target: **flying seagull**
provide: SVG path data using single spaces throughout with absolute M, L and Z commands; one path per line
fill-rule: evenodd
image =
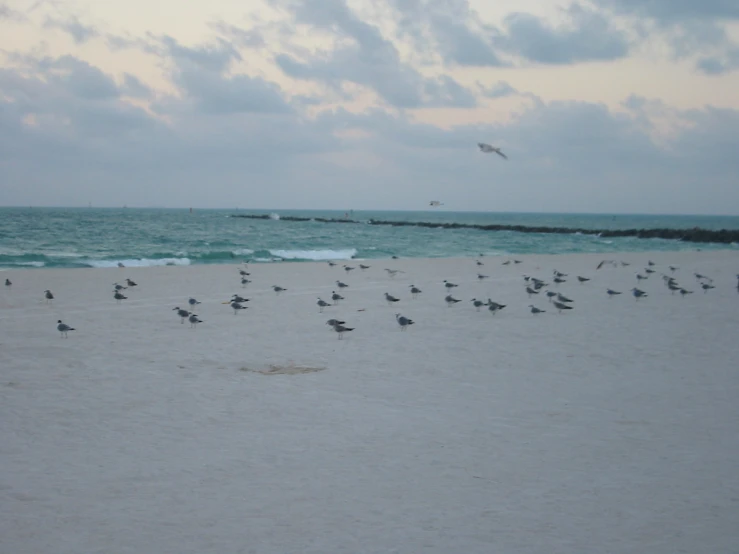
M 507 160 L 508 159 L 506 155 L 502 153 L 501 149 L 485 143 L 478 143 L 478 146 L 481 152 L 488 153 L 496 153 L 502 157 Z

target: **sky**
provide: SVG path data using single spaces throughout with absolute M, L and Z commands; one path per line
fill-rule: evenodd
M 739 3 L 735 0 L 519 0 L 513 3 L 484 0 L 217 0 L 187 3 L 177 0 L 0 0 L 0 206 L 139 206 L 261 209 L 424 210 L 432 199 L 445 203 L 442 209 L 465 211 L 739 214 Z M 509 159 L 479 151 L 478 141 L 499 146 Z

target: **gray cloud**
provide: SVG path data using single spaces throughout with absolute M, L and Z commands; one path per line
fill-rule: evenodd
M 652 0 L 647 2 L 639 0 L 592 0 L 595 4 L 610 14 L 628 17 L 632 20 L 634 27 L 640 29 L 643 40 L 653 40 L 655 35 L 662 36 L 670 47 L 674 58 L 679 59 L 694 59 L 696 70 L 707 75 L 718 75 L 739 68 L 739 45 L 729 37 L 726 31 L 726 23 L 739 21 L 739 3 L 733 0 L 709 0 L 698 2 L 686 0 Z
M 425 51 L 431 48 L 438 50 L 444 63 L 450 65 L 488 67 L 503 66 L 507 64 L 499 58 L 486 36 L 486 31 L 477 14 L 472 11 L 467 0 L 391 0 L 391 5 L 395 10 L 401 36 L 410 36 L 418 50 Z
M 266 45 L 265 39 L 262 33 L 257 29 L 246 29 L 226 23 L 222 21 L 216 21 L 209 26 L 225 38 L 234 42 L 237 46 L 245 48 L 259 48 Z
M 325 31 L 337 33 L 340 37 L 351 40 L 352 44 L 337 48 L 329 53 L 310 56 L 303 62 L 285 53 L 275 56 L 276 63 L 285 74 L 296 79 L 312 80 L 324 83 L 335 89 L 341 89 L 343 82 L 351 82 L 372 89 L 386 102 L 392 106 L 402 108 L 415 108 L 425 106 L 446 106 L 471 107 L 476 104 L 475 96 L 449 76 L 444 75 L 434 78 L 425 77 L 412 67 L 402 62 L 398 50 L 392 42 L 384 37 L 378 27 L 362 20 L 349 9 L 344 0 L 302 0 L 287 5 L 296 23 L 303 24 Z
M 5 20 L 19 22 L 23 22 L 27 20 L 24 14 L 18 11 L 11 8 L 8 4 L 4 2 L 0 4 L 0 21 Z
M 704 0 L 698 1 L 688 0 L 592 0 L 594 4 L 610 9 L 618 13 L 623 14 L 653 18 L 663 22 L 672 22 L 699 19 L 739 19 L 739 4 L 733 0 Z
M 477 84 L 481 94 L 488 98 L 501 98 L 511 96 L 518 94 L 518 91 L 508 83 L 503 81 L 499 81 L 490 86 L 486 86 L 479 82 Z
M 506 17 L 504 23 L 504 31 L 493 39 L 493 43 L 501 49 L 534 62 L 548 64 L 568 64 L 591 61 L 608 61 L 626 57 L 629 52 L 629 40 L 624 32 L 615 28 L 606 16 L 575 3 L 568 8 L 566 13 L 570 21 L 568 26 L 552 27 L 545 19 L 527 13 L 515 13 Z
M 73 39 L 76 44 L 83 44 L 90 40 L 99 36 L 100 34 L 94 27 L 82 24 L 76 17 L 71 16 L 64 20 L 50 17 L 45 20 L 44 28 L 57 28 L 69 34 Z
M 147 99 L 152 97 L 153 93 L 151 89 L 135 76 L 129 73 L 124 73 L 124 80 L 122 85 L 120 88 L 122 94 L 129 97 Z

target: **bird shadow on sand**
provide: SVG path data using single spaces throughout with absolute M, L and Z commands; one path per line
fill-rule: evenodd
M 310 373 L 322 371 L 326 369 L 325 367 L 313 367 L 297 365 L 293 363 L 286 365 L 282 365 L 270 364 L 265 367 L 259 368 L 253 368 L 244 366 L 240 368 L 240 371 L 246 372 L 259 373 L 265 375 L 293 375 Z

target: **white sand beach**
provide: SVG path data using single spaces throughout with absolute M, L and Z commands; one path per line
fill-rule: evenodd
M 739 254 L 736 250 L 542 256 L 484 258 L 480 268 L 473 259 L 368 260 L 371 269 L 347 272 L 324 263 L 250 264 L 251 284 L 242 289 L 236 265 L 106 269 L 2 271 L 0 289 L 0 552 L 5 554 L 246 553 L 270 554 L 389 553 L 736 553 L 739 548 L 739 290 Z M 560 315 L 543 294 L 527 297 L 523 274 L 541 278 L 573 301 L 574 308 Z M 194 329 L 171 309 L 186 308 L 190 295 L 202 302 L 194 310 L 204 322 Z M 347 282 L 344 301 L 319 313 L 316 297 L 329 301 L 337 279 Z M 659 273 L 672 274 L 692 295 L 671 294 Z M 119 305 L 112 297 L 113 282 L 137 281 Z M 497 314 L 471 306 L 472 297 L 507 305 Z M 340 317 L 351 329 L 341 341 L 325 321 Z M 251 299 L 237 316 L 225 302 L 235 293 Z M 444 279 L 460 285 L 451 292 L 463 302 L 446 307 Z M 393 317 L 398 311 L 416 322 L 403 333 Z M 710 276 L 716 288 L 703 292 L 693 272 Z M 595 268 L 603 258 L 630 262 L 629 266 Z M 56 329 L 59 318 L 75 329 L 65 340 Z M 553 286 L 554 269 L 568 274 L 567 282 Z M 649 259 L 656 273 L 637 284 Z M 637 285 L 649 295 L 637 301 L 629 290 Z M 385 291 L 402 299 L 388 307 Z M 45 303 L 43 290 L 54 291 L 53 303 Z M 424 291 L 411 299 L 410 283 Z M 404 271 L 391 279 L 384 267 Z M 607 287 L 624 292 L 609 299 Z M 533 316 L 530 303 L 547 312 Z M 277 296 L 271 285 L 288 289 Z M 580 285 L 576 274 L 592 279 Z

